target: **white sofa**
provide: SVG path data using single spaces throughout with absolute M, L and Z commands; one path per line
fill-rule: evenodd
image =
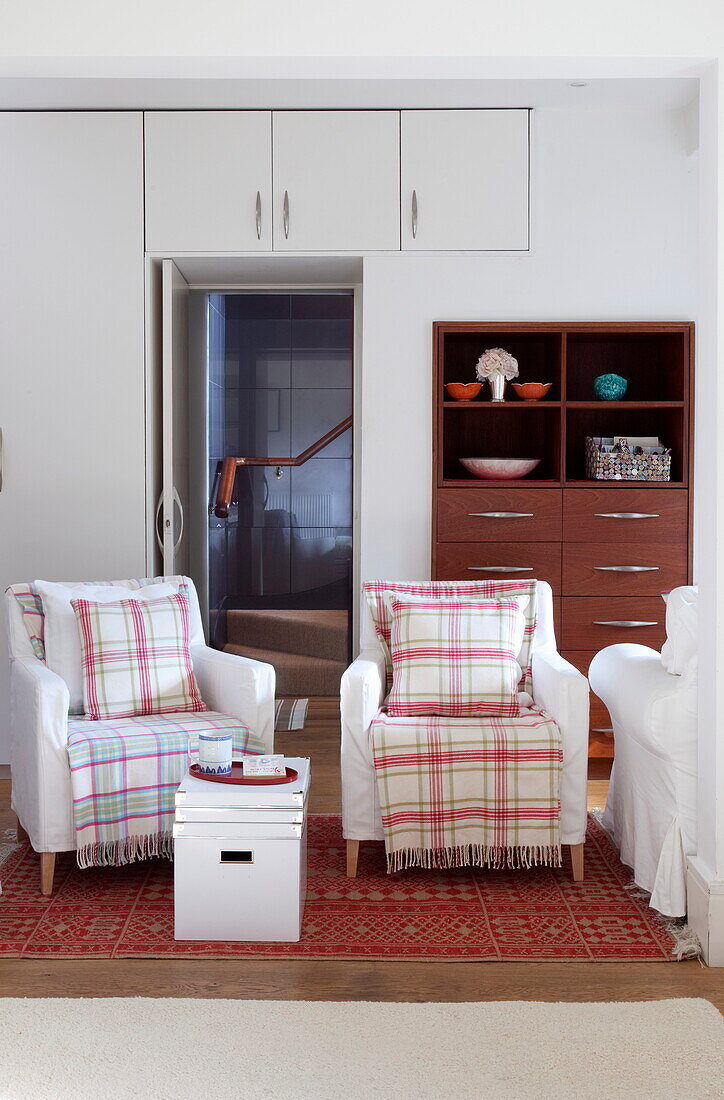
M 593 659 L 588 673 L 592 689 L 603 701 L 611 714 L 615 743 L 615 756 L 603 822 L 620 849 L 621 859 L 633 869 L 636 884 L 651 895 L 650 906 L 668 917 L 680 917 L 686 914 L 686 858 L 696 852 L 697 776 L 697 681 L 696 622 L 698 591 L 690 585 L 673 590 L 668 597 L 666 617 L 667 641 L 661 653 L 641 645 L 621 644 L 605 648 Z
M 384 839 L 375 772 L 371 757 L 370 726 L 384 699 L 386 682 L 385 659 L 363 594 L 361 613 L 361 653 L 343 675 L 341 686 L 342 737 L 341 742 L 342 806 L 343 835 L 347 841 L 347 874 L 355 875 L 359 841 Z M 552 591 L 549 583 L 538 581 L 537 585 L 538 599 L 538 624 L 532 644 L 533 695 L 535 703 L 543 707 L 556 721 L 561 731 L 564 757 L 561 781 L 561 843 L 575 847 L 584 843 L 586 830 L 589 692 L 587 679 L 557 652 L 554 632 Z M 582 874 L 582 852 L 581 848 L 580 878 Z
M 23 620 L 23 612 L 13 593 L 9 590 L 6 595 L 11 673 L 11 749 L 12 806 L 35 851 L 44 854 L 75 850 L 76 846 L 67 740 L 69 693 L 66 683 L 36 656 Z M 275 675 L 273 666 L 206 647 L 197 594 L 192 581 L 184 577 L 189 587 L 190 617 L 190 645 L 193 667 L 202 697 L 209 708 L 238 719 L 263 740 L 266 751 L 273 751 Z M 52 888 L 53 856 L 46 864 L 48 868 L 44 875 L 41 857 L 41 880 Z

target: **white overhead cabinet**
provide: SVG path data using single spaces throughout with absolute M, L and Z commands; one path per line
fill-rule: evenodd
M 400 250 L 399 163 L 399 113 L 395 111 L 284 111 L 273 113 L 274 191 L 274 251 L 349 251 Z
M 182 252 L 356 252 L 412 250 L 526 250 L 529 246 L 529 110 L 291 111 L 250 111 L 146 112 L 145 123 L 146 250 L 169 255 Z
M 401 112 L 402 212 L 402 248 L 408 250 L 526 250 L 528 246 L 529 111 L 517 110 L 413 110 Z
M 162 111 L 145 113 L 146 249 L 152 252 L 241 252 L 270 251 L 272 246 L 272 204 L 271 113 L 267 111 L 216 111 L 178 112 Z

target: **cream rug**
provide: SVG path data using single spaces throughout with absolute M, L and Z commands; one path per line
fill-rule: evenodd
M 710 1002 L 692 999 L 602 1004 L 519 1002 L 436 1004 L 361 1002 L 287 1002 L 202 999 L 98 999 L 0 999 L 0 1095 L 4 1100 L 94 1098 L 169 1100 L 270 1100 L 353 1100 L 370 1097 L 379 1100 L 539 1098 L 667 1098 L 720 1097 L 724 1068 L 724 1019 Z

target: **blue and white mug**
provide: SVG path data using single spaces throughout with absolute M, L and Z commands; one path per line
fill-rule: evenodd
M 233 737 L 231 731 L 220 731 L 216 733 L 207 733 L 199 734 L 198 741 L 198 767 L 204 774 L 228 775 L 232 772 L 232 759 Z

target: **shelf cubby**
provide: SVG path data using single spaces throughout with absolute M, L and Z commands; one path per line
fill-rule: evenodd
M 456 331 L 448 333 L 445 338 L 445 353 L 442 374 L 442 383 L 476 381 L 476 364 L 483 352 L 490 347 L 502 347 L 518 360 L 519 372 L 516 382 L 552 382 L 548 397 L 552 401 L 561 399 L 562 333 L 544 325 L 538 328 L 521 324 L 505 326 L 466 325 L 461 323 Z M 485 383 L 475 403 L 489 402 L 490 387 Z M 519 402 L 512 387 L 508 384 L 506 398 L 512 402 Z
M 441 479 L 445 482 L 481 484 L 481 480 L 465 470 L 460 461 L 460 457 L 506 458 L 536 458 L 541 460 L 539 466 L 524 478 L 516 480 L 515 484 L 527 483 L 531 480 L 560 483 L 560 406 L 539 406 L 535 414 L 523 413 L 518 403 L 506 402 L 443 410 L 443 445 L 441 455 Z
M 595 399 L 594 390 L 595 378 L 603 374 L 615 373 L 625 378 L 628 384 L 623 402 L 654 401 L 685 401 L 688 395 L 688 332 L 667 329 L 627 326 L 617 327 L 602 325 L 592 330 L 580 329 L 566 332 L 566 397 L 568 401 L 591 401 Z
M 688 479 L 688 468 L 686 438 L 686 425 L 683 406 L 672 407 L 632 404 L 626 408 L 624 403 L 613 403 L 597 402 L 595 407 L 576 408 L 569 405 L 566 409 L 566 481 L 585 481 L 585 440 L 586 436 L 609 437 L 616 435 L 630 437 L 658 437 L 664 445 L 672 448 L 671 481 L 680 484 L 686 484 Z M 671 483 L 660 482 L 629 482 L 629 484 L 659 486 Z M 588 482 L 596 485 L 603 482 Z

